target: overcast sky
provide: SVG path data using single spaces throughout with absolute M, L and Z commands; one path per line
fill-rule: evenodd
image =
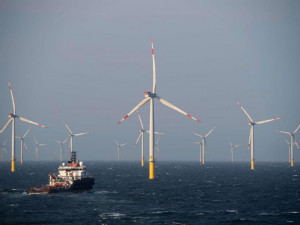
M 134 114 L 121 124 L 116 123 L 144 98 L 144 91 L 152 90 L 152 69 L 151 38 L 154 38 L 158 95 L 202 121 L 202 125 L 155 101 L 155 125 L 157 130 L 166 133 L 159 141 L 160 153 L 156 154 L 157 160 L 199 160 L 199 147 L 191 142 L 201 140 L 191 133 L 206 134 L 213 126 L 218 127 L 207 139 L 208 148 L 207 161 L 230 160 L 230 147 L 226 139 L 242 146 L 235 151 L 235 160 L 250 161 L 250 154 L 246 152 L 250 128 L 247 117 L 237 105 L 237 99 L 256 122 L 280 116 L 282 120 L 255 126 L 255 157 L 257 161 L 288 161 L 288 147 L 283 138 L 290 140 L 288 135 L 275 133 L 276 129 L 292 131 L 300 124 L 299 86 L 300 82 L 300 1 L 263 0 L 235 1 L 107 1 L 26 1 L 0 0 L 0 128 L 8 121 L 7 115 L 13 111 L 8 85 L 10 78 L 18 115 L 46 125 L 48 129 L 33 127 L 26 140 L 31 153 L 24 153 L 25 160 L 34 160 L 33 134 L 39 142 L 48 144 L 40 149 L 40 160 L 59 160 L 59 146 L 53 139 L 64 140 L 68 134 L 62 122 L 66 121 L 74 133 L 89 131 L 88 135 L 74 138 L 74 147 L 82 160 L 116 160 L 117 150 L 113 140 L 128 144 L 122 149 L 121 160 L 140 160 L 140 145 L 133 151 L 133 146 L 138 136 L 140 127 L 138 117 Z M 149 128 L 149 104 L 140 109 L 145 128 Z M 16 121 L 16 136 L 22 136 L 30 125 L 20 121 Z M 7 148 L 10 152 L 11 125 L 0 137 L 0 145 L 7 138 Z M 145 138 L 145 154 L 148 159 L 148 134 Z M 20 160 L 20 144 L 17 139 L 16 156 Z M 300 152 L 295 151 L 295 159 L 300 164 Z M 300 143 L 300 130 L 296 137 Z M 10 159 L 10 153 L 4 157 Z M 69 158 L 66 152 L 64 158 Z

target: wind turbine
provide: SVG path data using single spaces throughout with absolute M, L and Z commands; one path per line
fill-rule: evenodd
M 8 81 L 9 85 L 9 88 L 11 96 L 13 108 L 13 113 L 8 114 L 8 115 L 10 118 L 7 122 L 3 128 L 0 132 L 1 133 L 5 130 L 10 123 L 12 123 L 12 149 L 11 166 L 11 172 L 14 172 L 15 170 L 15 132 L 15 118 L 17 118 L 22 121 L 29 123 L 45 128 L 47 128 L 46 126 L 42 125 L 24 118 L 20 116 L 16 115 L 16 111 L 14 99 L 12 90 L 11 86 L 10 81 Z
M 149 133 L 149 131 L 144 129 L 143 123 L 141 118 L 139 112 L 137 112 L 141 126 L 140 133 L 136 142 L 134 145 L 134 149 L 138 143 L 141 137 L 141 166 L 144 166 L 144 134 L 145 132 Z M 165 133 L 157 132 L 153 132 L 156 134 L 160 134 L 161 135 Z
M 24 135 L 23 137 L 16 136 L 18 137 L 15 137 L 21 141 L 21 155 L 20 159 L 22 165 L 23 162 L 23 144 L 25 148 L 28 152 L 28 148 L 25 142 L 25 140 L 24 140 L 31 128 L 30 126 L 27 131 Z
M 262 124 L 273 121 L 280 119 L 282 118 L 276 118 L 262 121 L 254 122 L 250 116 L 238 101 L 237 103 L 238 105 L 243 111 L 246 115 L 250 121 L 247 123 L 251 126 L 250 131 L 249 139 L 248 144 L 248 152 L 251 143 L 251 170 L 254 170 L 254 125 L 258 124 Z
M 202 142 L 192 142 L 195 144 L 199 144 L 200 148 L 200 163 L 202 163 L 202 151 L 201 153 L 202 149 Z
M 237 145 L 231 144 L 233 143 L 229 140 L 226 141 L 230 144 L 231 148 L 231 153 L 232 163 L 234 161 L 233 156 L 234 148 L 241 146 L 238 144 Z
M 299 151 L 299 146 L 295 138 L 295 133 L 299 130 L 300 126 L 300 125 L 293 131 L 295 132 L 289 132 L 277 130 L 277 132 L 278 132 L 290 135 L 291 139 L 290 144 L 291 148 L 290 152 L 291 150 L 291 156 L 290 160 L 291 166 L 294 166 L 293 150 L 293 146 L 295 143 L 298 148 Z
M 117 123 L 119 124 L 122 122 L 138 109 L 143 106 L 143 105 L 149 101 L 150 101 L 150 123 L 149 128 L 150 126 L 149 145 L 149 179 L 154 179 L 155 177 L 155 166 L 154 147 L 155 143 L 154 130 L 155 132 L 154 123 L 154 99 L 156 99 L 161 102 L 161 103 L 178 112 L 200 123 L 200 121 L 178 108 L 172 104 L 163 99 L 156 94 L 156 78 L 155 63 L 154 52 L 153 43 L 153 39 L 152 42 L 152 50 L 153 72 L 153 85 L 152 92 L 144 92 L 145 98 L 144 100 L 143 100 L 124 117 Z
M 86 132 L 75 134 L 74 135 L 66 123 L 65 121 L 64 123 L 69 132 L 70 140 L 70 150 L 72 154 L 73 150 L 73 137 L 75 136 L 79 136 L 84 135 L 89 133 L 87 132 Z
M 4 158 L 4 152 L 7 152 L 5 147 L 6 141 L 6 139 L 3 144 L 4 145 L 0 145 L 1 153 L 1 160 L 5 159 Z
M 35 138 L 34 136 L 33 138 L 35 142 L 35 148 L 36 146 L 35 151 L 35 155 L 36 161 L 39 161 L 38 150 L 39 152 L 39 148 L 40 146 L 44 146 L 47 144 L 39 144 Z
M 288 148 L 289 160 L 289 164 L 291 161 L 291 145 L 289 141 L 285 138 L 284 137 L 285 142 L 288 144 Z
M 155 144 L 155 150 L 156 148 L 157 152 L 161 152 L 160 151 L 158 147 L 158 144 L 160 137 L 159 135 L 158 137 Z M 162 132 L 162 134 L 163 134 L 163 133 Z
M 209 136 L 216 127 L 213 127 L 205 136 L 199 135 L 201 134 L 193 133 L 193 134 L 197 136 L 201 137 L 202 141 L 202 163 L 204 166 L 205 162 L 205 146 L 207 146 L 206 142 L 206 138 Z
M 62 158 L 63 148 L 63 144 L 65 144 L 68 139 L 67 137 L 65 140 L 61 142 L 62 141 L 55 140 L 60 146 L 60 160 L 62 163 Z
M 120 147 L 124 146 L 128 143 L 120 144 L 115 140 L 116 145 L 118 149 L 118 160 L 120 160 Z

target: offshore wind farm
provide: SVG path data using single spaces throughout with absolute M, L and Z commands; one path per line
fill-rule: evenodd
M 299 139 L 300 92 L 299 45 L 300 29 L 298 25 L 300 4 L 296 2 L 266 2 L 252 1 L 238 2 L 231 0 L 224 2 L 200 1 L 145 2 L 133 1 L 117 3 L 89 1 L 85 4 L 79 1 L 44 1 L 13 2 L 4 0 L 0 4 L 0 51 L 0 60 L 0 203 L 4 207 L 0 211 L 0 223 L 11 224 L 137 224 L 300 224 L 299 197 L 300 158 Z

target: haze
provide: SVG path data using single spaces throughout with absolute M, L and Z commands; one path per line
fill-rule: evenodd
M 288 135 L 275 133 L 276 129 L 292 131 L 300 124 L 299 86 L 300 82 L 300 1 L 294 1 L 147 1 L 6 1 L 0 0 L 0 128 L 8 121 L 7 115 L 13 111 L 8 85 L 10 79 L 15 99 L 17 114 L 50 127 L 45 129 L 34 126 L 26 138 L 30 153 L 24 152 L 24 160 L 34 160 L 34 150 L 33 135 L 48 146 L 40 148 L 40 160 L 59 160 L 59 146 L 54 140 L 64 140 L 68 134 L 62 122 L 66 121 L 74 133 L 89 131 L 90 134 L 74 138 L 74 147 L 82 160 L 116 160 L 118 151 L 113 140 L 129 143 L 121 149 L 121 160 L 140 160 L 140 145 L 133 151 L 133 146 L 138 136 L 140 127 L 138 117 L 134 114 L 121 124 L 116 123 L 144 98 L 144 91 L 152 90 L 152 69 L 151 38 L 154 38 L 158 95 L 202 121 L 201 125 L 155 101 L 155 129 L 166 134 L 160 138 L 159 146 L 160 153 L 156 154 L 157 160 L 199 160 L 199 147 L 191 142 L 200 140 L 192 132 L 204 134 L 216 125 L 216 130 L 207 138 L 208 152 L 206 161 L 231 161 L 230 147 L 226 139 L 242 146 L 235 149 L 235 159 L 239 161 L 250 161 L 250 154 L 246 152 L 249 134 L 248 119 L 236 103 L 238 99 L 255 121 L 281 117 L 281 121 L 255 126 L 255 161 L 288 161 L 288 147 L 282 137 L 289 139 Z M 10 159 L 11 126 L 0 137 L 0 144 L 7 139 L 5 160 Z M 145 105 L 140 111 L 145 127 L 149 128 L 149 106 Z M 25 133 L 29 125 L 21 121 L 16 121 L 16 133 L 18 137 Z M 20 159 L 20 142 L 16 140 L 16 159 Z M 148 134 L 145 138 L 146 160 L 148 157 Z M 299 152 L 295 150 L 295 163 L 300 160 Z M 299 132 L 295 138 L 300 141 Z

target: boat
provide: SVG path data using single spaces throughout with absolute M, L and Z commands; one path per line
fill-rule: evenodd
M 71 154 L 71 160 L 67 162 L 67 166 L 64 162 L 58 169 L 58 175 L 50 173 L 49 176 L 49 183 L 46 185 L 38 185 L 27 190 L 27 194 L 43 194 L 58 193 L 69 192 L 78 193 L 91 190 L 95 182 L 95 178 L 89 175 L 86 168 L 83 164 L 83 162 L 79 162 L 76 158 L 76 153 L 74 150 Z

